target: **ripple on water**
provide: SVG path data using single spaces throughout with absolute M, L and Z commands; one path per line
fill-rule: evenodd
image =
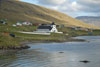
M 0 67 L 100 67 L 100 39 L 99 37 L 95 38 L 97 37 L 80 37 L 86 39 L 87 39 L 91 42 L 73 42 L 57 43 L 42 43 L 28 44 L 32 47 L 30 49 L 22 50 L 21 50 L 16 53 L 12 53 L 12 54 L 8 56 L 6 54 L 6 57 L 2 59 L 0 59 Z M 83 60 L 87 60 L 92 62 L 86 64 L 79 62 Z

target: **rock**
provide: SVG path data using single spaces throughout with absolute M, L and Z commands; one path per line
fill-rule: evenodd
M 25 45 L 20 47 L 23 49 L 26 49 L 31 48 L 29 46 Z
M 85 60 L 79 62 L 88 63 L 91 61 Z
M 65 53 L 63 52 L 58 52 L 61 53 Z
M 1 45 L 0 50 L 14 50 L 19 49 L 19 50 L 23 49 L 27 49 L 31 47 L 26 45 L 23 45 L 19 46 L 12 46 L 2 47 Z

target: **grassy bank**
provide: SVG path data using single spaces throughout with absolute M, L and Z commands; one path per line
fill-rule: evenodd
M 77 41 L 73 39 L 70 39 L 70 37 L 62 34 L 56 34 L 52 33 L 51 35 L 33 35 L 27 34 L 17 33 L 13 33 L 17 36 L 16 37 L 12 37 L 8 35 L 0 35 L 0 49 L 20 49 L 21 46 L 21 48 L 24 47 L 22 48 L 26 47 L 22 44 L 20 43 L 23 42 L 27 42 L 25 41 L 34 42 L 62 42 L 73 41 Z M 79 39 L 78 41 L 80 41 Z
M 22 39 L 17 38 L 14 38 L 8 35 L 0 35 L 0 49 L 24 49 L 29 47 L 26 45 L 20 44 L 21 40 Z
M 8 35 L 0 35 L 0 49 L 16 49 L 27 48 L 27 46 L 20 43 L 23 42 L 27 41 L 38 42 L 59 42 L 74 41 L 84 41 L 82 40 L 78 40 L 72 39 L 69 37 L 78 36 L 89 35 L 87 31 L 82 31 L 74 30 L 70 28 L 65 27 L 61 28 L 58 28 L 58 30 L 64 32 L 64 34 L 59 34 L 53 33 L 50 35 L 38 35 L 26 34 L 16 32 L 18 31 L 27 31 L 25 32 L 30 31 L 31 31 L 31 32 L 35 30 L 36 30 L 37 26 L 25 26 L 17 27 L 13 27 L 10 25 L 0 25 L 0 33 L 9 33 Z M 92 35 L 100 35 L 100 30 L 94 30 Z M 15 37 L 12 37 L 9 35 L 11 33 L 15 34 Z

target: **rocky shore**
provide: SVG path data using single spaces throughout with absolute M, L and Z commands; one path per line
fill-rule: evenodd
M 0 47 L 0 50 L 17 50 L 26 49 L 31 48 L 27 45 L 22 45 L 20 46 L 10 46 L 4 47 Z
M 14 45 L 16 46 L 8 45 L 10 46 L 0 46 L 0 50 L 16 50 L 27 49 L 31 47 L 26 44 L 29 43 L 44 43 L 57 42 L 57 43 L 66 42 L 79 41 L 77 42 L 81 41 L 82 42 L 86 40 L 80 39 L 66 38 L 68 39 L 63 39 L 59 40 L 61 39 L 55 40 L 49 40 L 51 39 L 46 40 L 40 39 L 42 40 L 34 40 L 36 39 L 32 40 L 25 40 L 21 42 L 20 42 L 18 46 Z

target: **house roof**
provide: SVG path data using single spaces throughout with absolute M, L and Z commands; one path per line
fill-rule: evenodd
M 39 26 L 38 29 L 47 29 L 51 30 L 53 28 L 50 26 Z
M 0 23 L 4 23 L 4 21 L 2 20 L 0 20 Z

